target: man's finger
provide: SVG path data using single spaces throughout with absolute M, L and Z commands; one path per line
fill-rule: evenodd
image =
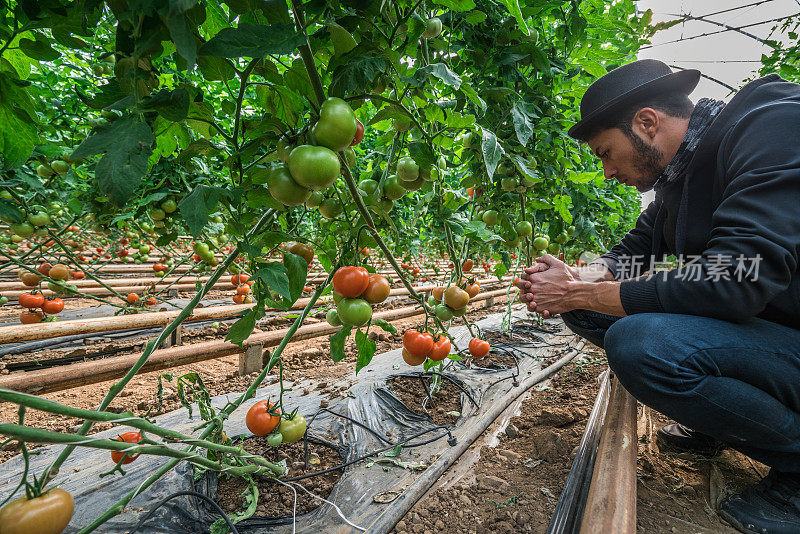
M 540 264 L 545 264 L 549 267 L 560 263 L 560 260 L 549 254 L 545 254 L 535 259 Z

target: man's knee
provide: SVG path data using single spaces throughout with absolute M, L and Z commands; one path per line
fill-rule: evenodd
M 661 358 L 665 343 L 669 336 L 674 334 L 666 324 L 664 314 L 637 314 L 621 318 L 608 329 L 604 340 L 607 359 L 611 368 L 625 386 L 633 393 L 637 385 L 654 379 L 669 372 L 662 363 L 667 363 Z

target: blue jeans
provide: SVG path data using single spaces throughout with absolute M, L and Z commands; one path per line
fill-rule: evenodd
M 621 318 L 585 310 L 575 310 L 561 315 L 571 330 L 605 349 L 610 366 L 624 387 L 638 400 L 678 422 L 716 438 L 756 460 L 781 471 L 800 472 L 800 330 L 755 318 L 739 324 L 706 317 L 678 314 L 644 313 Z

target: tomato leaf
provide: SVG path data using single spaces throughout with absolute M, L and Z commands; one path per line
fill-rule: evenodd
M 372 324 L 384 330 L 393 334 L 397 333 L 397 329 L 390 323 L 385 320 L 381 319 L 373 319 Z
M 351 326 L 343 326 L 338 332 L 329 338 L 331 354 L 331 358 L 334 362 L 338 362 L 345 358 L 344 345 L 351 332 Z
M 512 119 L 517 137 L 521 145 L 526 146 L 533 133 L 534 126 L 532 120 L 539 117 L 533 109 L 534 105 L 523 101 L 517 101 L 513 106 L 511 110 Z
M 219 198 L 218 192 L 214 189 L 204 185 L 200 185 L 194 189 L 191 193 L 182 199 L 178 204 L 179 210 L 192 236 L 195 237 L 199 236 L 205 226 L 208 222 L 208 214 L 215 209 Z
M 357 353 L 356 376 L 359 371 L 370 363 L 376 351 L 376 343 L 366 335 L 361 329 L 356 331 L 355 337 L 358 354 Z
M 427 143 L 419 141 L 409 143 L 408 148 L 411 156 L 421 169 L 430 169 L 436 161 L 436 157 L 431 146 Z
M 162 90 L 150 96 L 143 100 L 142 105 L 142 109 L 157 111 L 160 115 L 169 120 L 174 122 L 181 121 L 188 116 L 190 104 L 190 97 L 188 92 L 183 88 L 179 88 L 172 91 L 166 90 Z
M 289 279 L 287 274 L 287 270 L 284 264 L 277 262 L 269 262 L 271 263 L 259 264 L 260 268 L 255 272 L 254 277 L 263 280 L 268 287 L 287 299 L 291 299 L 291 295 L 289 285 Z
M 26 91 L 4 72 L 0 72 L 0 169 L 12 169 L 20 166 L 28 159 L 39 139 L 36 126 L 38 122 L 33 101 Z
M 96 154 L 105 153 L 95 166 L 95 176 L 100 190 L 105 194 L 117 205 L 124 205 L 137 188 L 148 169 L 148 157 L 152 151 L 153 133 L 146 123 L 137 121 L 130 117 L 119 119 L 108 125 L 98 127 L 92 135 L 86 138 L 72 154 L 70 159 L 82 159 Z
M 508 269 L 504 263 L 498 263 L 493 267 L 493 271 L 496 276 L 497 276 L 498 280 L 502 280 L 503 276 L 508 272 Z
M 261 57 L 271 54 L 278 55 L 291 53 L 304 42 L 304 37 L 296 31 L 293 25 L 288 23 L 280 23 L 268 25 L 258 25 L 242 22 L 235 28 L 226 28 L 222 30 L 200 48 L 200 54 L 227 58 L 250 57 Z
M 230 327 L 229 331 L 225 339 L 241 347 L 243 346 L 243 342 L 251 335 L 255 327 L 255 322 L 266 314 L 260 307 L 256 306 L 250 310 Z
M 298 299 L 301 294 L 307 278 L 308 266 L 305 259 L 298 255 L 286 252 L 283 258 L 283 262 L 286 268 L 289 282 L 290 304 L 292 304 Z
M 26 215 L 10 201 L 4 198 L 0 198 L 0 218 L 16 223 L 22 222 Z
M 488 177 L 491 179 L 504 152 L 494 133 L 484 127 L 482 130 L 482 153 Z

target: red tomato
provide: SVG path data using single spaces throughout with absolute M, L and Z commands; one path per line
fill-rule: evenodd
M 364 125 L 356 118 L 357 127 L 355 135 L 353 140 L 350 144 L 350 146 L 354 146 L 358 144 L 363 140 L 365 131 Z
M 237 294 L 233 296 L 233 301 L 237 304 L 243 304 L 245 301 L 245 295 Z
M 51 300 L 45 300 L 42 306 L 42 310 L 46 313 L 51 315 L 60 313 L 64 308 L 64 301 L 60 298 L 55 298 Z
M 116 439 L 118 441 L 122 441 L 128 443 L 140 443 L 142 439 L 141 433 L 132 431 L 120 434 Z M 125 459 L 122 461 L 123 465 L 133 462 L 140 455 L 129 455 L 121 451 L 112 451 L 111 456 L 112 460 L 116 465 L 125 455 Z
M 18 297 L 18 301 L 21 306 L 25 308 L 32 309 L 41 307 L 44 303 L 45 299 L 43 295 L 39 293 L 23 293 Z
M 127 295 L 126 299 L 129 304 L 133 304 L 137 302 L 138 302 L 139 298 L 138 294 L 132 292 Z
M 278 425 L 280 421 L 280 414 L 273 404 L 266 400 L 255 403 L 248 411 L 246 417 L 246 425 L 251 432 L 258 436 L 262 436 L 270 434 Z
M 468 259 L 466 260 L 465 260 L 462 266 L 463 273 L 464 272 L 469 272 L 473 269 L 474 263 L 472 259 Z
M 146 301 L 146 305 L 151 306 L 156 305 L 157 303 L 157 301 L 155 297 L 151 296 Z
M 426 356 L 430 353 L 434 346 L 433 336 L 429 333 L 425 332 L 420 332 L 414 329 L 410 329 L 405 332 L 403 336 L 403 346 L 411 354 L 417 357 Z
M 250 286 L 246 284 L 245 284 L 238 286 L 236 290 L 237 294 L 242 295 L 246 295 L 250 293 Z
M 71 272 L 72 279 L 73 278 L 77 280 L 83 279 L 85 278 L 85 274 L 83 271 L 73 270 Z
M 451 342 L 447 337 L 443 335 L 439 335 L 438 338 L 434 342 L 433 347 L 428 357 L 432 360 L 437 361 L 441 361 L 445 359 L 449 354 L 451 350 Z
M 339 268 L 334 275 L 332 281 L 333 289 L 340 295 L 347 298 L 355 298 L 360 296 L 367 288 L 369 284 L 369 273 L 364 267 L 352 266 L 345 266 Z
M 47 262 L 43 262 L 37 267 L 37 271 L 41 274 L 47 276 L 49 275 L 49 272 L 52 267 L 52 265 L 51 264 Z
M 153 265 L 153 271 L 156 272 L 162 272 L 167 270 L 166 265 L 163 265 L 165 264 L 159 262 Z
M 43 318 L 42 312 L 30 310 L 27 310 L 20 313 L 20 320 L 22 324 L 33 324 L 41 322 Z
M 371 304 L 381 303 L 387 299 L 390 293 L 390 286 L 388 281 L 384 276 L 376 274 L 370 274 L 368 286 L 361 297 Z
M 476 359 L 479 359 L 484 357 L 489 353 L 490 349 L 490 345 L 487 341 L 476 338 L 472 338 L 470 341 L 468 346 L 470 354 Z
M 426 359 L 426 355 L 420 356 L 416 356 L 412 354 L 404 347 L 402 350 L 402 356 L 404 360 L 408 365 L 415 366 L 422 364 Z

